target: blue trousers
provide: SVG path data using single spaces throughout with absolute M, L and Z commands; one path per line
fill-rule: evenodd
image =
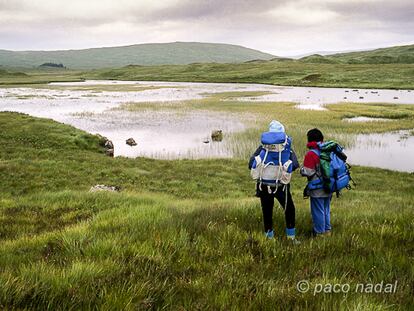
M 329 197 L 325 197 L 317 198 L 311 197 L 310 199 L 311 207 L 311 211 L 313 223 L 313 228 L 315 233 L 319 234 L 331 230 L 330 217 L 330 206 L 331 196 Z

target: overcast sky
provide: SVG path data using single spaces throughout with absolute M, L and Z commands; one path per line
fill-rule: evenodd
M 94 47 L 124 45 L 140 43 L 184 41 L 213 42 L 238 44 L 282 56 L 298 55 L 315 51 L 339 51 L 372 48 L 414 43 L 414 0 L 238 0 L 63 0 L 0 0 L 0 49 L 25 50 L 36 50 L 73 49 Z

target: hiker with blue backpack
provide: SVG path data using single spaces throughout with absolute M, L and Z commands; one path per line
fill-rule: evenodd
M 319 129 L 315 128 L 308 131 L 307 136 L 307 147 L 309 150 L 306 154 L 304 160 L 304 164 L 301 170 L 301 175 L 308 178 L 308 182 L 304 192 L 304 197 L 310 197 L 311 212 L 313 223 L 313 232 L 315 236 L 331 235 L 330 209 L 332 194 L 335 193 L 339 196 L 339 192 L 344 188 L 350 188 L 349 183 L 351 179 L 349 171 L 349 167 L 346 163 L 347 156 L 343 153 L 343 148 L 337 143 L 333 141 L 324 142 L 324 137 L 322 133 Z
M 261 134 L 261 144 L 257 149 L 250 159 L 249 166 L 253 178 L 256 182 L 256 196 L 260 198 L 263 216 L 265 236 L 270 239 L 274 237 L 273 224 L 273 215 L 274 199 L 276 198 L 285 211 L 286 231 L 286 238 L 298 243 L 295 237 L 295 208 L 290 191 L 290 183 L 292 172 L 298 168 L 299 164 L 296 156 L 292 148 L 292 139 L 285 132 L 285 128 L 280 122 L 273 120 L 269 126 L 269 131 Z

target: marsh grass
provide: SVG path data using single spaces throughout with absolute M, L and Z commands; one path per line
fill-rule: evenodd
M 190 108 L 186 101 L 164 101 L 160 102 L 130 102 L 124 103 L 111 110 L 122 110 L 131 112 L 148 111 L 152 111 L 156 112 L 161 110 L 166 111 L 175 112 L 179 111 L 190 110 Z
M 136 84 L 132 81 L 131 84 L 108 84 L 86 85 L 67 86 L 57 85 L 52 85 L 47 87 L 47 88 L 63 90 L 78 91 L 104 92 L 137 92 L 149 90 L 153 90 L 169 88 L 180 88 L 180 86 L 152 86 Z
M 5 309 L 80 310 L 221 310 L 409 310 L 412 304 L 414 240 L 412 232 L 413 226 L 414 174 L 354 166 L 351 175 L 359 183 L 356 189 L 344 192 L 342 198 L 333 200 L 332 214 L 333 236 L 320 239 L 312 239 L 308 201 L 301 198 L 305 182 L 296 171 L 293 177 L 292 192 L 296 206 L 298 236 L 303 243 L 297 247 L 280 238 L 284 235 L 284 219 L 281 209 L 275 209 L 275 228 L 277 237 L 274 241 L 265 240 L 262 233 L 261 212 L 247 168 L 246 158 L 257 146 L 259 135 L 271 119 L 277 119 L 285 124 L 300 158 L 305 150 L 305 134 L 308 129 L 318 125 L 329 139 L 344 134 L 370 133 L 413 128 L 413 108 L 401 105 L 330 105 L 327 111 L 301 111 L 287 103 L 250 103 L 234 101 L 221 101 L 218 96 L 185 103 L 189 108 L 248 115 L 249 130 L 230 136 L 239 155 L 234 159 L 176 160 L 111 158 L 104 156 L 101 139 L 64 124 L 15 113 L 0 113 L 0 176 L 0 308 Z M 304 278 L 311 283 L 349 283 L 353 287 L 360 283 L 399 283 L 395 294 L 367 294 L 351 292 L 344 294 L 301 294 L 296 289 L 296 283 Z M 341 122 L 344 115 L 394 116 L 395 121 L 356 124 Z M 88 193 L 89 188 L 96 184 L 116 185 L 121 187 L 121 193 Z
M 124 103 L 117 109 L 137 112 L 142 111 L 152 111 L 156 113 L 162 111 L 167 111 L 175 114 L 179 112 L 203 111 L 224 114 L 232 118 L 240 119 L 245 124 L 247 129 L 243 132 L 227 133 L 226 147 L 231 148 L 235 158 L 246 159 L 258 146 L 260 134 L 267 128 L 270 121 L 274 119 L 278 120 L 284 124 L 289 135 L 293 138 L 294 148 L 300 157 L 304 155 L 306 143 L 306 132 L 310 129 L 316 127 L 320 128 L 327 139 L 334 139 L 345 146 L 351 146 L 355 141 L 355 134 L 382 133 L 403 130 L 411 130 L 414 125 L 414 107 L 410 105 L 382 104 L 367 104 L 347 103 L 326 105 L 327 110 L 322 111 L 312 110 L 304 111 L 296 108 L 296 104 L 283 102 L 267 102 L 237 101 L 240 96 L 252 96 L 251 92 L 230 92 L 216 94 L 208 93 L 204 99 L 168 102 Z M 344 118 L 365 117 L 383 119 L 376 122 L 341 122 Z
M 82 111 L 84 112 L 79 112 L 71 113 L 72 116 L 82 118 L 90 118 L 94 117 L 97 113 L 89 111 Z
M 230 92 L 226 92 L 208 93 L 204 93 L 200 94 L 203 95 L 207 97 L 211 97 L 218 98 L 221 100 L 235 100 L 239 98 L 246 98 L 257 97 L 266 95 L 273 94 L 273 92 L 267 91 L 234 91 Z

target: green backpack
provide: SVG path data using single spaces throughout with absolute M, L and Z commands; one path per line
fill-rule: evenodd
M 339 191 L 343 188 L 350 188 L 349 182 L 352 181 L 353 182 L 352 178 L 350 177 L 349 166 L 346 162 L 347 156 L 343 152 L 343 148 L 337 142 L 333 141 L 328 141 L 326 142 L 317 144 L 319 145 L 319 151 L 313 150 L 319 156 L 320 160 L 320 167 L 322 175 L 321 178 L 322 185 L 319 187 L 330 193 L 335 192 L 339 197 Z M 312 181 L 311 183 L 317 183 L 316 181 Z M 315 184 L 315 188 L 319 186 Z

